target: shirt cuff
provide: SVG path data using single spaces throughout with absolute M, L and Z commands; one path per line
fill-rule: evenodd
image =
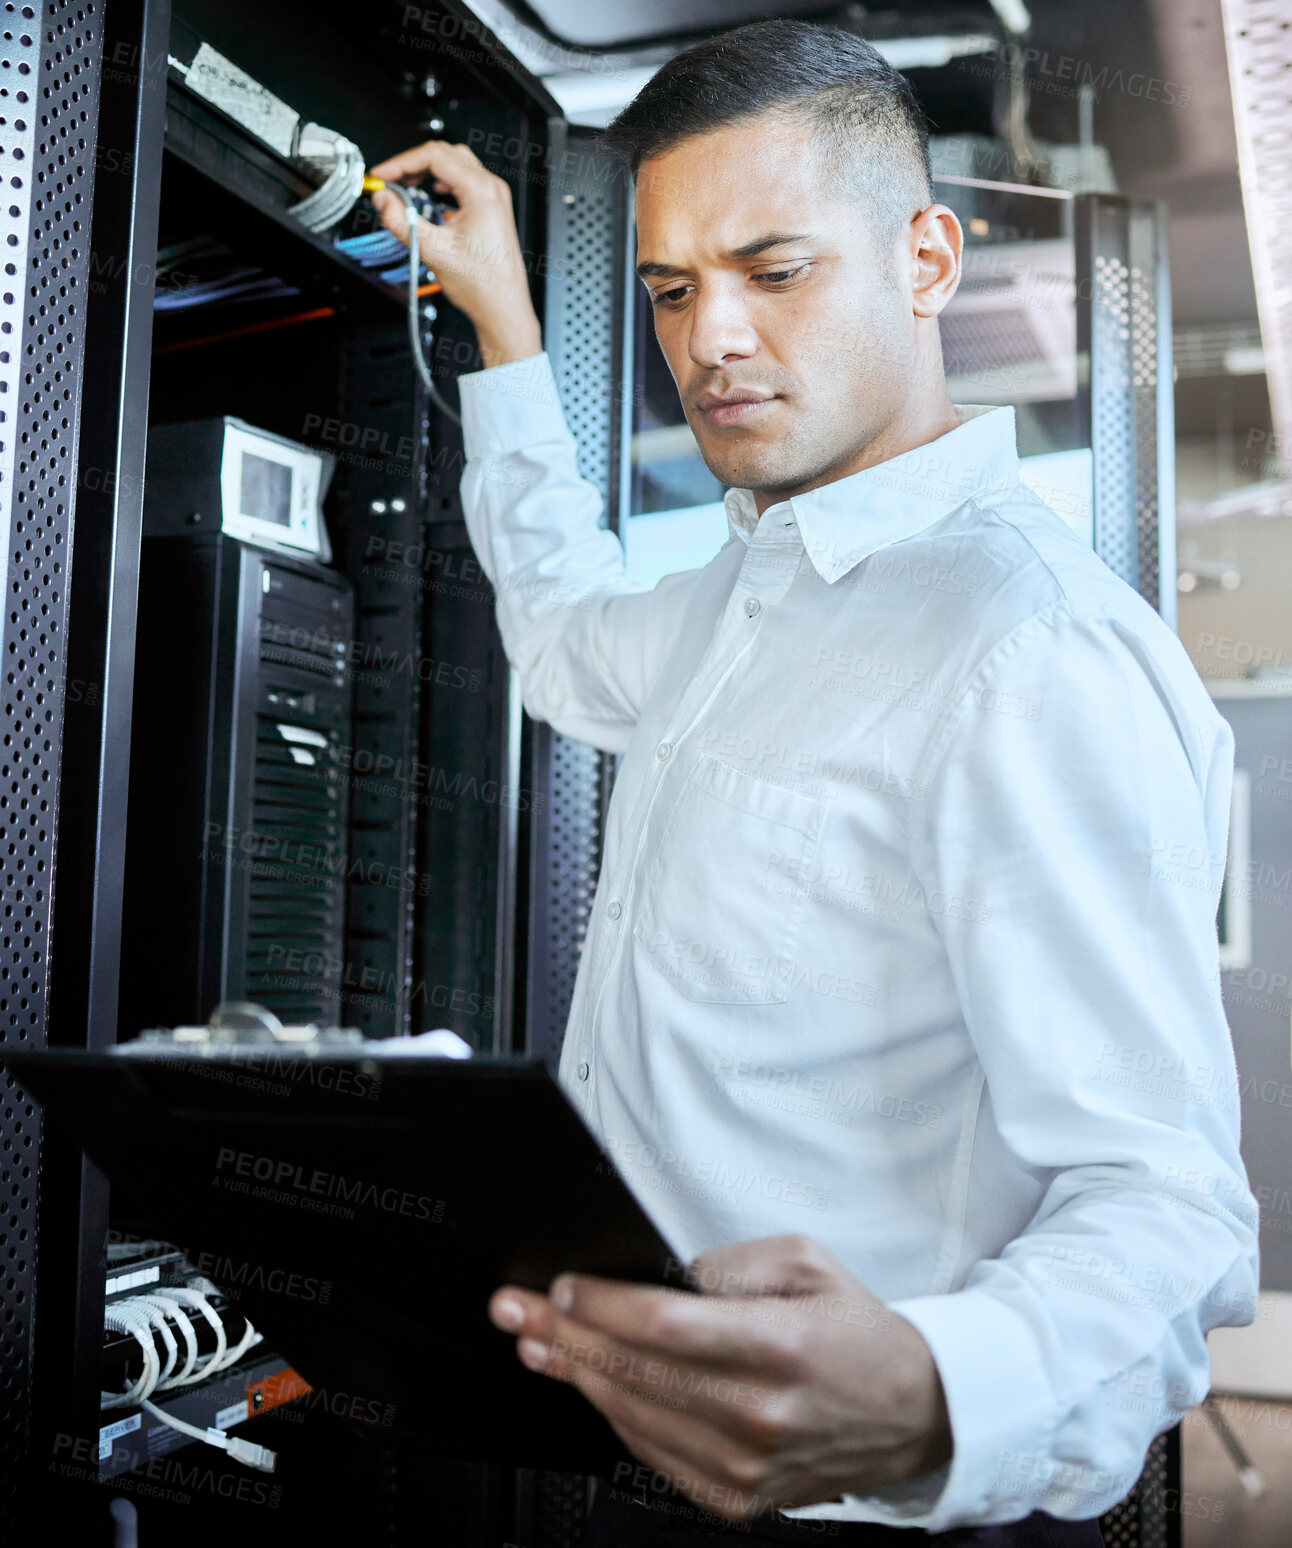
M 543 350 L 536 355 L 458 376 L 464 445 L 467 461 L 476 456 L 504 456 L 547 441 L 571 438 L 548 354 Z
M 893 1302 L 890 1309 L 913 1324 L 929 1346 L 943 1384 L 952 1434 L 953 1454 L 948 1465 L 928 1477 L 865 1499 L 867 1506 L 882 1507 L 890 1518 L 934 1532 L 958 1526 L 1020 1519 L 1045 1504 L 1033 1494 L 1037 1482 L 1028 1461 L 1047 1455 L 1056 1420 L 1052 1396 L 1045 1378 L 1046 1361 L 1028 1321 L 995 1294 L 969 1289 L 949 1294 L 922 1296 Z

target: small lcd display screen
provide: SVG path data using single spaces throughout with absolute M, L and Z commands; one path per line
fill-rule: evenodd
M 240 512 L 243 516 L 290 527 L 291 512 L 292 469 L 283 463 L 243 451 L 241 462 Z

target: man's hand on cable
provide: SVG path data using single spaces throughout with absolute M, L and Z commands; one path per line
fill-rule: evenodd
M 667 1476 L 672 1487 L 712 1514 L 741 1520 L 771 1509 L 824 1502 L 934 1472 L 951 1454 L 951 1433 L 941 1384 L 929 1347 L 913 1325 L 890 1310 L 821 1246 L 805 1236 L 783 1236 L 736 1244 L 704 1254 L 690 1268 L 700 1295 L 563 1273 L 545 1295 L 506 1285 L 492 1295 L 488 1308 L 495 1325 L 518 1336 L 518 1356 L 529 1368 L 575 1385 L 603 1414 L 636 1458 Z
M 516 227 L 510 185 L 486 168 L 468 146 L 442 141 L 429 141 L 372 167 L 369 171 L 389 183 L 419 181 L 429 174 L 432 193 L 450 193 L 459 207 L 447 211 L 442 226 L 419 220 L 417 228 L 422 259 L 442 285 L 444 297 L 468 316 L 476 328 L 485 368 L 538 354 L 542 347 L 540 326 L 530 298 L 528 277 Z M 405 202 L 387 188 L 371 195 L 383 225 L 406 245 L 409 237 Z

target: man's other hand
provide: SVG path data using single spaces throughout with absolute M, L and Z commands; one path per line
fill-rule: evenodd
M 489 1301 L 493 1323 L 518 1337 L 518 1356 L 530 1368 L 574 1385 L 600 1410 L 636 1458 L 667 1477 L 672 1487 L 714 1515 L 743 1520 L 770 1509 L 832 1501 L 844 1493 L 861 1494 L 933 1471 L 951 1455 L 951 1434 L 941 1383 L 929 1348 L 913 1325 L 890 1310 L 817 1242 L 797 1235 L 734 1244 L 705 1254 L 690 1267 L 699 1295 L 572 1274 L 559 1275 L 545 1295 L 505 1285 Z

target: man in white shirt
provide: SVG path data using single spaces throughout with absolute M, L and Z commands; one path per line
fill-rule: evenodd
M 490 1304 L 528 1365 L 581 1388 L 643 1464 L 600 1492 L 590 1532 L 599 1545 L 675 1543 L 735 1522 L 746 1540 L 887 1543 L 900 1536 L 996 1544 L 1098 1544 L 1096 1518 L 1133 1487 L 1149 1443 L 1207 1392 L 1206 1330 L 1255 1316 L 1257 1215 L 1238 1150 L 1237 1082 L 1219 992 L 1215 916 L 1226 851 L 1233 740 L 1171 630 L 1020 481 L 1012 411 L 951 404 L 936 321 L 959 282 L 962 234 L 953 212 L 933 201 L 924 122 L 905 82 L 867 43 L 836 29 L 772 20 L 707 41 L 667 63 L 608 131 L 636 180 L 639 273 L 651 293 L 657 334 L 706 464 L 728 488 L 729 541 L 709 564 L 646 588 L 630 580 L 597 490 L 581 478 L 532 305 L 506 186 L 464 146 L 432 141 L 375 169 L 390 179 L 430 174 L 461 208 L 422 236 L 424 257 L 477 330 L 484 369 L 461 378 L 465 521 L 497 595 L 498 623 L 531 715 L 622 756 L 560 1069 L 566 1091 L 692 1273 L 699 1295 L 562 1275 L 546 1296 L 504 1286 Z M 402 204 L 385 195 L 382 218 L 403 237 Z

